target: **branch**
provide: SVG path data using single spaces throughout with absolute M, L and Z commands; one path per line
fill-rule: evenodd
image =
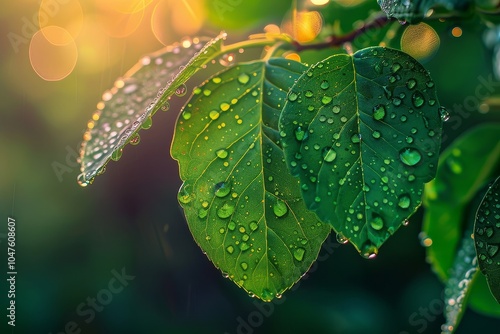
M 348 33 L 344 35 L 336 36 L 330 36 L 327 41 L 315 44 L 300 44 L 299 42 L 295 41 L 292 42 L 292 46 L 297 52 L 314 49 L 314 50 L 323 49 L 329 47 L 341 47 L 344 43 L 353 41 L 357 37 L 361 35 L 367 31 L 371 29 L 377 28 L 381 28 L 390 22 L 395 20 L 392 18 L 388 18 L 385 14 L 376 18 L 372 21 L 364 24 L 359 28 Z

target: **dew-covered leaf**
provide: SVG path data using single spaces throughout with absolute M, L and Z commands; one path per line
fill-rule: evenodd
M 110 159 L 118 160 L 122 153 L 123 146 L 129 143 L 135 145 L 140 141 L 139 130 L 151 127 L 152 122 L 151 117 L 157 110 L 168 110 L 168 99 L 174 94 L 183 95 L 187 92 L 184 83 L 205 64 L 220 53 L 225 32 L 213 39 L 207 38 L 186 39 L 181 43 L 172 45 L 144 57 L 122 77 L 115 81 L 114 87 L 104 93 L 102 97 L 102 101 L 97 104 L 97 109 L 88 124 L 80 152 L 81 173 L 78 178 L 79 184 L 85 186 L 91 183 L 95 177 L 104 171 L 105 166 Z
M 449 279 L 447 280 L 444 292 L 445 317 L 446 321 L 442 326 L 442 333 L 453 333 L 456 329 L 467 307 L 467 300 L 470 294 L 474 282 L 475 284 L 477 275 L 480 275 L 478 271 L 476 253 L 474 247 L 474 241 L 472 238 L 472 228 L 468 228 L 464 235 L 450 271 Z
M 474 234 L 475 249 L 476 249 L 479 266 L 482 273 L 486 276 L 489 288 L 496 300 L 500 303 L 500 254 L 499 250 L 500 246 L 500 176 L 495 181 L 489 188 L 483 198 L 477 212 L 475 221 Z
M 279 296 L 296 282 L 308 269 L 316 258 L 322 244 L 330 230 L 329 226 L 318 221 L 314 213 L 307 210 L 301 196 L 298 180 L 288 174 L 277 128 L 279 114 L 286 98 L 286 91 L 306 68 L 303 64 L 288 60 L 272 58 L 268 61 L 258 61 L 240 64 L 216 75 L 195 90 L 178 120 L 171 151 L 174 158 L 179 161 L 181 178 L 185 182 L 179 192 L 179 200 L 183 208 L 193 237 L 210 259 L 224 274 L 249 293 L 267 301 Z
M 500 170 L 500 124 L 486 124 L 477 127 L 465 133 L 454 141 L 441 155 L 435 180 L 426 184 L 424 194 L 424 204 L 425 208 L 423 228 L 423 233 L 427 246 L 427 256 L 434 270 L 443 281 L 448 280 L 448 271 L 454 261 L 456 250 L 466 224 L 466 214 L 467 206 L 481 187 Z
M 438 8 L 442 8 L 447 11 L 464 11 L 468 9 L 472 2 L 469 0 L 377 0 L 378 3 L 387 16 L 395 18 L 402 22 L 417 23 L 421 21 L 431 9 Z
M 334 55 L 312 66 L 296 83 L 290 91 L 280 119 L 280 127 L 287 163 L 293 175 L 300 177 L 302 194 L 309 209 L 315 211 L 321 220 L 330 224 L 341 237 L 349 239 L 364 257 L 373 257 L 381 246 L 419 207 L 424 184 L 433 178 L 436 170 L 441 137 L 442 121 L 441 116 L 446 116 L 446 112 L 437 101 L 434 85 L 426 70 L 414 59 L 400 51 L 377 47 L 360 50 L 353 55 Z

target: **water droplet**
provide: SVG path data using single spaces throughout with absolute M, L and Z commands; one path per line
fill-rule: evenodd
M 245 242 L 241 242 L 239 246 L 241 251 L 245 251 L 249 249 L 251 247 Z
M 137 133 L 135 133 L 135 134 L 131 136 L 129 143 L 132 145 L 138 145 L 140 142 L 140 135 Z
M 121 157 L 123 152 L 123 148 L 121 148 L 116 150 L 112 153 L 111 158 L 114 161 L 118 161 Z
M 192 115 L 191 112 L 190 112 L 186 110 L 184 111 L 183 111 L 181 115 L 183 116 L 181 117 L 185 120 L 189 120 L 190 119 Z
M 208 210 L 203 208 L 200 208 L 198 212 L 198 216 L 200 219 L 204 219 L 208 214 Z
M 230 104 L 229 104 L 225 102 L 224 102 L 220 104 L 220 108 L 222 111 L 226 111 L 230 108 Z
M 384 225 L 384 223 L 383 219 L 380 215 L 373 213 L 372 216 L 372 218 L 370 222 L 370 225 L 373 229 L 378 231 L 382 229 Z
M 418 91 L 416 91 L 412 96 L 412 102 L 415 107 L 418 108 L 422 107 L 425 101 L 424 96 Z
M 88 186 L 91 182 L 87 181 L 85 177 L 84 173 L 82 173 L 78 175 L 77 180 L 78 184 L 82 187 L 84 187 Z
M 339 113 L 341 109 L 339 105 L 334 105 L 332 108 L 333 113 L 337 114 Z
M 401 69 L 401 65 L 400 64 L 396 62 L 397 63 L 395 63 L 391 66 L 391 70 L 394 74 L 395 73 Z
M 401 150 L 399 155 L 401 160 L 405 165 L 412 166 L 416 165 L 421 159 L 421 155 L 419 151 L 415 149 L 411 148 L 405 148 Z
M 215 152 L 217 157 L 223 159 L 227 157 L 228 155 L 228 151 L 224 149 L 220 149 Z
M 323 105 L 326 105 L 332 101 L 332 97 L 326 95 L 322 97 L 321 101 Z
M 220 182 L 215 185 L 215 195 L 220 198 L 227 196 L 230 192 L 231 190 L 231 186 L 229 182 Z
M 377 139 L 381 137 L 381 135 L 379 131 L 373 131 L 372 136 Z
M 217 84 L 221 83 L 222 79 L 219 77 L 213 77 L 212 80 L 213 83 Z
M 292 102 L 296 101 L 298 98 L 298 94 L 292 91 L 290 91 L 288 95 L 288 100 Z
M 314 94 L 313 93 L 311 90 L 307 90 L 305 93 L 305 96 L 309 98 L 313 97 Z
M 274 204 L 273 209 L 274 214 L 278 217 L 281 217 L 285 215 L 288 211 L 287 205 L 282 201 L 279 200 Z
M 295 137 L 298 141 L 302 141 L 308 138 L 308 133 L 300 126 L 295 129 Z
M 353 134 L 351 137 L 351 142 L 354 143 L 358 143 L 362 140 L 361 139 L 359 134 Z
M 302 261 L 305 253 L 305 249 L 301 248 L 295 248 L 293 252 L 294 258 L 298 261 Z
M 178 201 L 184 204 L 190 203 L 192 201 L 192 197 L 190 193 L 187 190 L 185 185 L 183 185 L 180 189 L 178 193 Z
M 161 107 L 161 111 L 165 112 L 169 110 L 170 106 L 169 102 L 166 101 Z
M 214 122 L 218 117 L 219 119 L 220 114 L 217 110 L 212 110 L 208 115 Z
M 230 66 L 235 63 L 236 58 L 234 53 L 226 53 L 228 54 L 224 54 L 219 60 L 219 63 L 223 66 Z
M 337 242 L 341 243 L 339 244 L 345 244 L 349 242 L 348 238 L 343 235 L 343 234 L 339 232 L 338 234 L 337 232 L 336 238 Z
M 402 224 L 404 226 L 408 226 L 410 222 L 409 221 L 408 219 L 405 219 Z
M 409 196 L 405 194 L 399 196 L 398 201 L 398 206 L 401 208 L 406 209 L 410 207 L 411 201 Z
M 362 246 L 361 253 L 362 256 L 368 259 L 374 259 L 378 253 L 378 248 L 373 244 L 369 241 Z
M 330 147 L 326 147 L 322 149 L 322 154 L 324 161 L 329 162 L 330 162 L 334 161 L 337 155 L 336 151 L 332 148 Z
M 433 242 L 431 238 L 429 238 L 425 232 L 420 232 L 418 236 L 420 240 L 422 246 L 427 247 L 431 246 Z
M 251 221 L 253 222 L 250 222 L 249 226 L 252 231 L 254 231 L 258 229 L 258 223 L 255 221 Z
M 446 108 L 441 106 L 441 107 L 438 108 L 439 114 L 441 118 L 441 120 L 445 122 L 449 120 L 450 116 L 450 114 Z
M 247 270 L 248 268 L 248 264 L 245 262 L 241 262 L 240 265 L 243 270 Z
M 187 92 L 187 88 L 185 84 L 181 84 L 175 91 L 175 95 L 179 96 L 180 97 L 184 96 Z
M 238 79 L 237 79 L 240 84 L 247 84 L 249 82 L 250 78 L 250 76 L 245 73 L 241 73 L 238 77 Z
M 234 210 L 234 204 L 233 204 L 230 202 L 225 202 L 222 206 L 218 208 L 217 213 L 217 214 L 219 217 L 224 219 L 229 217 L 233 214 Z
M 323 80 L 320 85 L 320 88 L 324 90 L 328 89 L 329 88 L 329 84 L 328 81 L 324 80 Z
M 234 247 L 230 245 L 226 247 L 226 251 L 230 254 L 232 254 L 234 251 Z
M 381 120 L 385 117 L 386 111 L 384 105 L 378 104 L 380 105 L 376 105 L 373 109 L 373 118 L 376 120 Z
M 147 117 L 144 121 L 141 126 L 143 130 L 144 129 L 149 129 L 152 125 L 152 119 L 151 117 Z

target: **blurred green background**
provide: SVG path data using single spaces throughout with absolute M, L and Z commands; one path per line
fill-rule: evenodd
M 127 146 L 119 163 L 110 162 L 105 174 L 97 178 L 92 186 L 80 188 L 75 181 L 79 172 L 76 157 L 85 128 L 103 92 L 143 55 L 190 35 L 214 35 L 225 29 L 231 42 L 262 31 L 267 24 L 280 25 L 291 7 L 293 1 L 198 0 L 90 1 L 64 0 L 39 1 L 21 0 L 3 4 L 0 25 L 2 36 L 0 50 L 1 90 L 0 152 L 2 157 L 0 179 L 0 250 L 1 268 L 6 268 L 6 243 L 7 217 L 15 217 L 17 224 L 16 264 L 18 273 L 16 285 L 16 328 L 6 326 L 6 278 L 1 279 L 1 333 L 142 333 L 270 333 L 279 332 L 358 333 L 438 333 L 443 322 L 442 285 L 431 271 L 418 238 L 422 216 L 420 211 L 383 247 L 376 260 L 365 260 L 350 246 L 339 246 L 331 236 L 318 261 L 298 287 L 273 304 L 264 304 L 246 295 L 216 269 L 193 241 L 177 201 L 177 191 L 180 186 L 177 164 L 169 155 L 173 126 L 182 100 L 171 100 L 170 112 L 156 114 L 151 130 L 141 132 L 141 144 L 136 147 Z M 492 74 L 492 51 L 484 47 L 481 38 L 484 28 L 473 18 L 464 22 L 449 20 L 431 24 L 440 42 L 422 58 L 435 81 L 441 101 L 453 114 L 455 104 L 463 105 L 466 97 L 473 96 L 480 76 L 487 77 Z M 343 0 L 319 6 L 320 1 L 297 1 L 298 9 L 321 12 L 324 32 L 339 33 L 351 30 L 378 8 L 375 0 Z M 456 136 L 475 124 L 499 119 L 498 109 L 483 107 L 482 112 L 473 112 L 467 119 L 453 118 L 445 125 L 444 148 Z M 500 320 L 482 316 L 469 309 L 456 333 L 483 333 L 500 326 Z M 390 26 L 355 41 L 354 47 L 374 45 L 384 39 L 387 45 L 400 48 L 401 30 Z M 117 271 L 135 277 L 119 292 L 109 294 L 108 285 Z M 106 301 L 90 320 L 86 298 L 97 298 Z M 319 55 L 303 54 L 303 60 L 312 61 Z M 324 50 L 321 57 L 340 51 Z M 462 31 L 458 38 L 452 29 L 457 27 Z M 209 77 L 210 67 L 199 77 Z

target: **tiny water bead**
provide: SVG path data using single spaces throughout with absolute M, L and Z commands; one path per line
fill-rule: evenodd
M 298 261 L 302 261 L 304 257 L 305 251 L 305 249 L 301 248 L 296 248 L 295 250 L 294 248 L 293 254 L 294 258 Z
M 183 84 L 178 87 L 177 88 L 175 91 L 175 95 L 179 96 L 180 97 L 185 96 L 187 92 L 187 88 L 185 84 Z
M 223 219 L 226 218 L 230 217 L 233 213 L 235 208 L 234 206 L 235 205 L 230 202 L 225 202 L 222 206 L 218 208 L 217 213 L 218 217 Z
M 283 216 L 288 212 L 288 208 L 286 204 L 282 201 L 278 200 L 273 206 L 273 210 L 274 214 L 278 217 L 282 217 Z
M 336 234 L 336 238 L 337 242 L 341 244 L 345 244 L 349 241 L 347 237 L 346 237 L 341 233 L 340 232 Z
M 381 120 L 385 117 L 386 111 L 384 105 L 378 104 L 380 105 L 376 105 L 373 109 L 373 118 L 376 120 Z
M 438 111 L 441 118 L 441 120 L 445 122 L 449 120 L 450 116 L 450 114 L 446 108 L 441 106 L 441 107 L 438 108 Z
M 238 79 L 237 79 L 239 83 L 243 85 L 248 83 L 250 79 L 250 76 L 249 75 L 245 73 L 241 73 L 238 77 Z
M 380 215 L 376 214 L 372 214 L 372 218 L 370 222 L 370 226 L 375 230 L 379 231 L 380 230 L 384 227 L 384 223 L 383 219 Z
M 308 133 L 300 126 L 295 129 L 295 137 L 297 141 L 302 141 L 308 138 Z
M 231 186 L 229 182 L 220 182 L 215 185 L 215 195 L 220 198 L 227 196 L 230 192 L 231 190 Z
M 368 241 L 362 246 L 361 253 L 362 256 L 367 259 L 373 259 L 377 256 L 378 252 L 378 248 L 375 245 Z
M 327 105 L 328 104 L 332 101 L 332 97 L 326 95 L 322 97 L 321 102 L 323 105 Z
M 413 148 L 405 148 L 400 151 L 400 152 L 399 156 L 401 160 L 405 165 L 410 166 L 414 166 L 419 163 L 422 157 L 419 151 Z
M 292 91 L 290 91 L 290 93 L 288 95 L 288 100 L 292 102 L 296 101 L 298 98 L 298 94 Z
M 215 152 L 215 153 L 218 158 L 225 159 L 228 155 L 228 151 L 224 149 L 220 149 Z
M 423 94 L 418 91 L 416 91 L 412 96 L 412 102 L 415 107 L 418 108 L 422 107 L 425 101 Z
M 329 84 L 328 81 L 324 80 L 323 80 L 320 85 L 320 88 L 324 90 L 328 89 L 329 88 Z
M 336 151 L 333 148 L 329 147 L 325 147 L 324 149 L 323 147 L 322 155 L 325 162 L 330 162 L 334 161 L 337 155 Z
M 400 208 L 407 209 L 410 207 L 411 201 L 409 196 L 405 194 L 402 194 L 398 199 L 398 205 Z

